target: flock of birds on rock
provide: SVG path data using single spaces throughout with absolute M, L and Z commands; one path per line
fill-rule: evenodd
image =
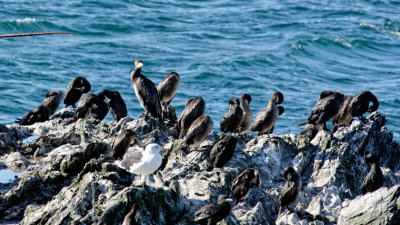
M 314 136 L 320 130 L 328 130 L 326 122 L 331 119 L 334 127 L 333 132 L 342 126 L 347 126 L 353 117 L 360 117 L 361 122 L 363 114 L 377 110 L 379 106 L 377 98 L 369 91 L 364 91 L 352 97 L 336 91 L 323 91 L 306 121 L 299 123 L 298 126 L 307 125 L 302 133 L 312 132 Z M 253 115 L 249 105 L 253 98 L 248 94 L 244 94 L 239 98 L 230 98 L 229 103 L 229 112 L 225 114 L 220 123 L 220 128 L 223 133 L 242 134 L 251 131 L 256 132 L 260 135 L 267 134 L 269 138 L 273 132 L 275 123 L 280 115 L 284 113 L 284 108 L 280 105 L 284 100 L 283 94 L 278 91 L 273 94 L 266 107 L 257 114 L 251 127 Z M 109 111 L 117 122 L 127 116 L 127 109 L 124 101 L 118 91 L 102 90 L 98 94 L 90 93 L 91 87 L 89 81 L 82 77 L 77 77 L 68 84 L 64 97 L 65 107 L 74 106 L 85 92 L 89 94 L 84 95 L 79 103 L 74 116 L 69 119 L 73 122 L 81 118 L 93 117 L 99 120 L 103 120 Z M 169 105 L 178 89 L 180 82 L 180 75 L 174 71 L 168 75 L 156 87 L 154 83 L 142 74 L 143 61 L 136 60 L 134 69 L 131 74 L 131 81 L 137 98 L 145 111 L 145 118 L 151 117 L 158 118 L 160 125 L 165 128 L 163 117 L 163 108 Z M 115 161 L 117 165 L 135 174 L 146 175 L 154 173 L 160 166 L 162 162 L 161 151 L 163 150 L 161 146 L 155 143 L 148 144 L 143 152 L 138 151 L 126 153 L 132 143 L 144 147 L 135 131 L 126 129 L 119 133 L 112 142 L 110 155 Z M 205 101 L 201 96 L 188 100 L 178 122 L 179 130 L 179 139 L 183 140 L 183 145 L 193 149 L 198 147 L 212 130 L 213 124 L 211 117 L 205 114 Z M 23 118 L 15 121 L 22 125 L 28 125 L 48 120 L 55 112 L 61 101 L 63 94 L 59 91 L 49 91 L 41 105 L 27 113 Z M 213 146 L 210 152 L 208 172 L 216 168 L 223 168 L 233 156 L 238 141 L 236 135 L 226 135 Z M 231 210 L 231 204 L 226 196 L 220 196 L 217 203 L 204 206 L 196 212 L 194 222 L 202 224 L 216 224 L 227 216 Z M 281 191 L 279 199 L 280 213 L 295 201 L 302 187 L 301 176 L 291 166 L 284 169 L 284 177 L 287 181 Z M 249 167 L 237 177 L 232 183 L 231 193 L 235 200 L 236 204 L 244 200 L 254 186 L 260 187 L 259 172 Z M 371 170 L 363 182 L 362 193 L 372 192 L 383 185 L 383 176 L 379 167 L 377 155 L 366 154 L 366 162 L 371 166 Z M 135 221 L 130 217 L 137 215 L 137 207 L 136 203 L 124 221 Z

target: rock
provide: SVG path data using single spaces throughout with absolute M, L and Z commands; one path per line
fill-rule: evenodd
M 338 220 L 338 224 L 393 224 L 398 224 L 400 220 L 400 185 L 396 185 L 391 188 L 382 187 L 374 192 L 370 193 L 360 196 L 355 199 L 343 202 L 342 207 Z
M 251 134 L 237 135 L 238 141 L 233 158 L 222 168 L 207 172 L 209 152 L 222 134 L 212 132 L 199 147 L 199 151 L 191 151 L 181 146 L 183 140 L 177 140 L 178 131 L 175 110 L 171 105 L 162 110 L 166 127 L 162 127 L 157 119 L 140 116 L 135 119 L 127 117 L 117 122 L 106 123 L 91 119 L 74 121 L 60 116 L 45 122 L 27 126 L 14 125 L 0 126 L 0 157 L 4 164 L 2 168 L 23 165 L 23 174 L 15 181 L 0 186 L 5 192 L 0 197 L 0 223 L 10 223 L 18 220 L 22 224 L 94 224 L 101 220 L 111 224 L 120 224 L 133 205 L 136 204 L 143 210 L 139 217 L 140 224 L 192 224 L 193 214 L 204 205 L 216 202 L 218 195 L 229 195 L 232 181 L 246 168 L 253 168 L 260 171 L 261 189 L 253 188 L 245 200 L 234 207 L 222 224 L 332 224 L 393 223 L 398 220 L 398 201 L 400 177 L 399 146 L 385 126 L 386 119 L 378 111 L 370 114 L 365 124 L 355 120 L 347 127 L 342 127 L 333 135 L 322 130 L 312 138 L 306 135 L 287 134 L 255 137 Z M 155 141 L 164 146 L 163 164 L 156 173 L 150 176 L 145 187 L 137 186 L 143 177 L 137 176 L 117 166 L 109 156 L 110 145 L 115 135 L 127 128 L 134 130 L 145 145 Z M 279 208 L 278 201 L 280 191 L 284 184 L 283 171 L 286 166 L 293 166 L 301 175 L 303 187 L 295 203 L 290 206 L 294 211 L 287 211 L 278 215 Z M 362 182 L 369 170 L 363 158 L 366 150 L 380 156 L 380 165 L 385 177 L 384 186 L 375 192 L 360 196 Z M 64 109 L 57 116 L 72 111 Z M 127 151 L 135 151 L 140 147 L 134 146 Z

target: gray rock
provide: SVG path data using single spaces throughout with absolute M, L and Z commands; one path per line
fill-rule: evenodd
M 231 213 L 222 224 L 360 224 L 374 221 L 378 224 L 395 222 L 398 217 L 398 198 L 400 178 L 399 145 L 391 140 L 393 136 L 384 125 L 386 119 L 376 111 L 368 116 L 369 121 L 365 124 L 355 120 L 347 127 L 340 128 L 334 135 L 321 131 L 311 140 L 305 135 L 276 135 L 255 137 L 251 134 L 238 135 L 238 142 L 232 159 L 222 168 L 207 172 L 209 152 L 223 134 L 212 132 L 199 147 L 199 151 L 190 151 L 182 146 L 182 140 L 177 140 L 178 131 L 175 110 L 171 105 L 163 110 L 166 128 L 162 127 L 155 118 L 145 119 L 142 115 L 135 119 L 126 117 L 117 123 L 113 122 L 108 124 L 92 119 L 75 121 L 59 117 L 29 126 L 9 125 L 0 129 L 0 155 L 5 168 L 22 159 L 25 172 L 0 196 L 0 222 L 21 221 L 21 224 L 92 224 L 103 219 L 108 224 L 120 224 L 133 205 L 136 204 L 143 210 L 139 217 L 140 224 L 193 224 L 193 213 L 205 205 L 216 202 L 218 195 L 229 195 L 232 181 L 245 169 L 251 167 L 260 171 L 261 189 L 253 188 L 247 198 L 232 209 Z M 164 146 L 163 164 L 155 174 L 148 177 L 145 188 L 138 185 L 143 177 L 137 176 L 119 167 L 108 157 L 110 145 L 115 135 L 127 128 L 134 130 L 145 145 L 155 141 Z M 279 207 L 278 200 L 280 191 L 284 184 L 283 171 L 286 166 L 292 166 L 302 175 L 303 188 L 293 206 L 294 213 L 287 211 L 278 216 Z M 384 188 L 360 197 L 361 184 L 369 169 L 363 158 L 366 150 L 380 156 L 380 164 L 385 177 Z M 127 151 L 135 151 L 140 147 L 134 146 Z

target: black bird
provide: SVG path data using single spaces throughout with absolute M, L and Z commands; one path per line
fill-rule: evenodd
M 273 128 L 277 119 L 280 114 L 284 112 L 284 108 L 280 105 L 279 109 L 277 105 L 282 103 L 284 99 L 283 94 L 278 91 L 273 94 L 273 95 L 269 101 L 267 107 L 258 113 L 254 121 L 251 131 L 256 131 L 260 135 L 264 133 L 268 134 L 272 133 Z
M 207 171 L 211 171 L 215 168 L 221 168 L 225 166 L 233 156 L 237 143 L 237 138 L 231 135 L 228 135 L 224 137 L 214 145 L 210 152 L 209 157 L 210 166 L 207 169 Z
M 48 120 L 50 116 L 50 113 L 48 108 L 42 105 L 41 105 L 36 108 L 28 112 L 22 119 L 18 118 L 17 118 L 15 122 L 20 124 L 21 125 L 31 125 L 37 122 L 43 122 Z
M 197 223 L 204 225 L 214 225 L 221 221 L 230 214 L 231 209 L 231 205 L 226 196 L 219 196 L 217 202 L 217 204 L 209 204 L 196 211 L 194 215 L 195 215 L 194 222 Z
M 49 109 L 49 114 L 50 116 L 53 115 L 59 106 L 60 103 L 63 96 L 63 93 L 60 91 L 48 91 L 46 95 L 46 99 L 41 104 Z
M 93 93 L 87 93 L 81 100 L 78 105 L 74 118 L 76 120 L 80 118 L 85 118 L 89 116 L 91 116 L 99 120 L 103 120 L 107 114 L 109 110 L 106 102 L 104 94 L 100 93 L 97 95 Z
M 300 175 L 291 167 L 287 167 L 284 171 L 284 176 L 287 181 L 283 187 L 280 194 L 279 199 L 280 210 L 279 214 L 282 213 L 285 207 L 289 209 L 288 206 L 293 203 L 294 203 L 298 195 L 301 190 L 302 183 Z
M 337 128 L 341 126 L 346 126 L 351 121 L 352 117 L 350 111 L 349 105 L 352 99 L 352 97 L 350 96 L 345 96 L 344 102 L 338 113 L 332 117 L 332 123 L 334 127 L 332 131 L 332 133 L 336 132 Z
M 379 102 L 375 95 L 373 94 L 369 91 L 362 91 L 355 96 L 350 103 L 349 106 L 352 117 L 359 117 L 362 121 L 362 116 L 367 112 L 373 112 L 377 110 L 379 106 Z M 374 103 L 369 107 L 370 102 Z
M 127 130 L 123 130 L 120 134 L 115 137 L 112 143 L 110 156 L 115 159 L 120 160 L 122 160 L 123 157 L 129 147 L 134 144 L 137 144 L 142 147 L 143 145 L 140 141 L 137 134 L 133 131 L 129 129 L 125 129 Z M 132 141 L 133 138 L 133 143 Z
M 191 124 L 185 137 L 184 143 L 185 145 L 190 147 L 191 148 L 195 148 L 199 146 L 211 131 L 213 126 L 213 122 L 210 116 L 209 116 L 205 114 L 198 118 Z
M 371 154 L 366 153 L 368 154 L 365 157 L 366 162 L 371 168 L 369 172 L 365 178 L 362 185 L 362 195 L 363 195 L 369 192 L 373 192 L 381 187 L 382 187 L 384 178 L 378 162 L 378 158 L 374 155 L 370 153 Z
M 231 98 L 229 101 L 229 112 L 226 114 L 224 116 L 221 120 L 220 125 L 220 130 L 225 133 L 229 132 L 233 132 L 236 130 L 240 123 L 242 119 L 243 115 L 243 111 L 240 107 L 239 99 L 237 98 Z
M 78 100 L 79 100 L 83 93 L 87 93 L 91 90 L 91 86 L 88 80 L 83 77 L 79 76 L 75 78 L 74 78 L 68 85 L 65 92 L 64 101 L 65 107 L 67 107 L 71 104 L 75 109 L 75 105 Z
M 163 123 L 161 106 L 160 101 L 157 90 L 153 82 L 140 73 L 143 65 L 143 60 L 135 60 L 135 69 L 131 73 L 131 81 L 136 95 L 142 107 L 146 111 L 145 118 L 149 114 L 154 117 L 160 119 L 160 123 L 164 124 Z
M 245 132 L 250 128 L 253 116 L 253 113 L 250 108 L 249 105 L 252 100 L 251 96 L 248 94 L 244 94 L 240 97 L 240 101 L 243 113 L 242 119 L 238 127 L 237 126 L 236 132 L 240 133 L 244 133 Z
M 159 84 L 157 88 L 158 94 L 162 103 L 162 104 L 167 105 L 171 102 L 177 91 L 179 87 L 180 83 L 180 78 L 179 74 L 175 72 L 172 72 L 166 76 Z
M 132 207 L 130 211 L 125 217 L 123 222 L 122 225 L 135 225 L 140 224 L 138 220 L 139 215 L 140 217 L 141 210 L 139 205 L 135 203 Z
M 109 100 L 107 103 L 107 104 L 112 115 L 115 120 L 118 121 L 123 118 L 127 116 L 127 109 L 126 105 L 119 92 L 117 91 L 103 90 L 99 92 L 99 95 L 103 95 L 107 97 Z
M 344 100 L 344 96 L 342 93 L 334 91 L 325 91 L 320 94 L 320 98 L 315 105 L 312 110 L 310 115 L 307 120 L 298 124 L 297 126 L 301 126 L 307 124 L 321 125 L 324 130 L 329 130 L 326 126 L 326 122 L 330 119 L 336 114 L 338 113 L 343 104 Z
M 235 179 L 232 183 L 232 185 L 231 192 L 234 197 L 236 202 L 235 204 L 236 206 L 239 202 L 244 200 L 248 195 L 253 187 L 256 186 L 260 189 L 259 171 L 251 168 L 248 168 L 238 176 Z
M 205 102 L 202 97 L 197 97 L 192 99 L 191 99 L 186 103 L 185 107 L 180 116 L 178 123 L 180 130 L 179 139 L 183 138 L 185 135 L 191 124 L 198 118 L 202 115 L 204 114 L 205 108 Z

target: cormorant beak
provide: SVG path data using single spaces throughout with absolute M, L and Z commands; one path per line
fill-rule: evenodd
M 91 110 L 91 107 L 88 107 L 88 111 L 91 112 L 92 108 Z
M 261 183 L 259 181 L 257 185 L 258 189 L 261 189 Z
M 135 68 L 142 68 L 143 67 L 143 63 L 142 62 L 138 62 L 140 63 L 135 64 Z

